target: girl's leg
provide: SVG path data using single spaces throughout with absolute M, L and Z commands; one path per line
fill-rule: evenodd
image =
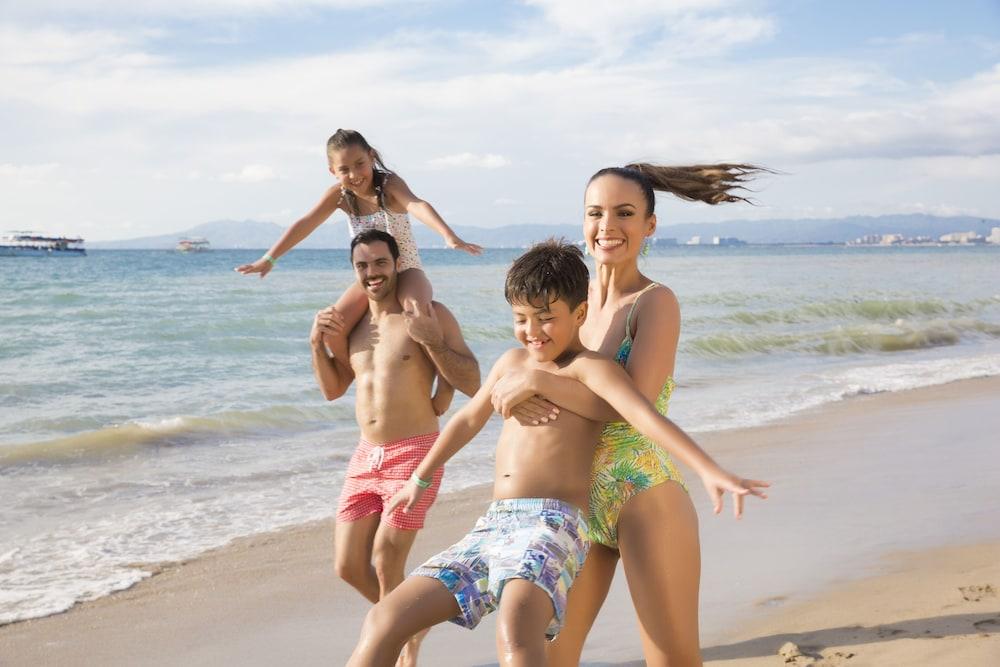
M 423 269 L 411 268 L 400 272 L 398 278 L 397 297 L 404 311 L 412 312 L 418 309 L 422 312 L 426 312 L 433 299 L 433 292 L 432 287 Z M 454 393 L 454 388 L 442 377 L 438 375 L 436 390 L 432 399 L 432 404 L 436 414 L 440 416 L 447 410 L 451 403 Z
M 545 631 L 553 617 L 554 611 L 552 601 L 546 592 L 531 582 L 523 579 L 511 579 L 504 584 L 500 599 L 496 638 L 498 661 L 501 666 L 511 666 L 534 667 L 547 664 L 545 656 Z
M 348 351 L 348 345 L 347 341 L 350 333 L 363 317 L 368 308 L 368 300 L 364 291 L 358 283 L 354 281 L 337 301 L 334 307 L 344 320 L 343 330 L 336 336 L 324 336 L 324 343 L 333 355 L 347 363 Z
M 697 515 L 689 496 L 679 484 L 671 481 L 643 491 L 626 502 L 619 518 L 618 529 L 620 553 L 634 606 L 638 615 L 646 663 L 652 667 L 698 667 L 702 664 L 699 645 L 698 604 L 700 577 L 700 550 Z
M 459 614 L 460 610 L 456 599 L 440 581 L 426 577 L 414 576 L 408 578 L 375 606 L 367 614 L 359 641 L 348 663 L 348 667 L 393 667 L 404 645 L 410 637 Z
M 617 551 L 599 544 L 592 543 L 583 567 L 568 593 L 566 614 L 563 627 L 556 639 L 546 644 L 546 654 L 550 667 L 574 667 L 579 664 L 585 640 L 605 600 L 614 576 L 619 557 Z

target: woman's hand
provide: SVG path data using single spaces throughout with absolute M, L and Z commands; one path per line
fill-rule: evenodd
M 553 420 L 558 416 L 559 408 L 537 394 L 537 388 L 533 381 L 535 379 L 530 370 L 515 370 L 504 374 L 495 384 L 491 393 L 491 402 L 495 410 L 506 419 L 515 416 L 522 425 L 536 425 Z
M 449 248 L 465 251 L 469 254 L 474 256 L 478 256 L 482 254 L 483 248 L 476 244 L 468 243 L 457 237 L 455 237 L 447 240 L 447 244 Z
M 734 516 L 738 519 L 742 516 L 744 499 L 746 495 L 753 495 L 766 500 L 767 496 L 762 489 L 771 486 L 768 482 L 740 478 L 718 467 L 715 467 L 700 475 L 703 483 L 713 503 L 713 510 L 715 514 L 719 514 L 723 507 L 723 497 L 726 492 L 732 493 L 734 505 Z
M 511 416 L 515 419 L 523 426 L 537 426 L 548 423 L 555 420 L 558 416 L 559 411 L 558 407 L 542 397 L 536 395 L 513 407 L 511 411 Z
M 262 257 L 254 262 L 242 265 L 235 268 L 234 270 L 244 275 L 249 275 L 255 273 L 259 273 L 261 278 L 263 278 L 270 272 L 273 267 L 273 263 Z

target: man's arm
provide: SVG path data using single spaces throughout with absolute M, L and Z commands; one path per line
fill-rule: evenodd
M 345 360 L 329 356 L 323 341 L 323 334 L 332 332 L 333 308 L 331 307 L 318 312 L 314 319 L 313 326 L 310 335 L 310 343 L 312 351 L 312 364 L 316 380 L 325 398 L 330 401 L 334 400 L 344 394 L 354 379 L 354 373 Z
M 467 395 L 472 397 L 480 387 L 480 372 L 478 361 L 465 342 L 456 319 L 444 305 L 434 302 L 428 306 L 428 312 L 404 313 L 407 329 L 411 338 L 422 346 L 439 374 L 450 384 Z

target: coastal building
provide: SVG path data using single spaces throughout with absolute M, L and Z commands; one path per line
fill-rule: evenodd
M 746 245 L 746 242 L 735 237 L 726 237 L 714 236 L 712 240 L 712 245 L 719 246 L 739 246 Z
M 956 232 L 940 236 L 939 240 L 943 243 L 954 244 L 970 244 L 983 242 L 985 239 L 980 235 L 974 231 L 969 231 L 967 232 Z
M 662 246 L 677 246 L 678 242 L 676 238 L 672 237 L 664 238 L 658 237 L 654 237 L 651 241 L 653 245 Z
M 993 227 L 989 236 L 986 237 L 986 242 L 993 244 L 1000 244 L 1000 227 Z
M 887 234 L 881 236 L 880 245 L 893 245 L 902 244 L 904 241 L 904 237 L 900 234 Z
M 701 245 L 702 243 L 701 236 L 695 235 L 690 238 L 684 245 Z

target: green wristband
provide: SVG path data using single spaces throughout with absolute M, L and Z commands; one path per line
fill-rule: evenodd
M 262 258 L 273 266 L 275 265 L 277 260 L 272 256 L 269 254 L 265 254 Z
M 422 489 L 426 489 L 430 487 L 432 483 L 431 481 L 426 481 L 422 479 L 414 472 L 410 478 L 415 484 Z

